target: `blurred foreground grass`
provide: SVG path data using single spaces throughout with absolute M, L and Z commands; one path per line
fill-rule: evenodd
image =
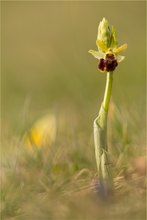
M 146 97 L 145 90 L 146 86 L 145 81 L 145 47 L 146 43 L 145 34 L 145 2 L 39 2 L 6 2 L 2 1 L 2 105 L 1 160 L 1 211 L 2 219 L 30 219 L 43 220 L 47 219 L 60 220 L 95 220 L 99 219 L 126 220 L 145 220 L 145 174 L 134 165 L 135 158 L 145 155 L 146 117 L 145 110 Z M 87 50 L 96 48 L 95 43 L 98 22 L 105 16 L 116 27 L 121 44 L 126 42 L 129 46 L 126 52 L 126 60 L 116 70 L 114 78 L 113 97 L 109 114 L 109 123 L 108 132 L 109 142 L 115 186 L 115 195 L 106 202 L 99 201 L 95 189 L 94 181 L 96 173 L 96 167 L 93 142 L 93 121 L 97 114 L 102 98 L 106 76 L 97 72 L 97 62 L 88 54 Z M 36 150 L 34 153 L 26 148 L 26 142 L 24 142 L 24 135 L 32 126 L 36 120 L 49 112 L 55 119 L 56 132 L 52 141 L 45 143 L 41 151 Z
M 111 103 L 111 108 L 109 114 L 109 143 L 114 180 L 115 190 L 114 195 L 106 201 L 101 201 L 98 196 L 96 189 L 96 170 L 92 131 L 87 131 L 85 122 L 83 122 L 83 115 L 81 116 L 78 111 L 69 108 L 64 112 L 65 108 L 55 115 L 56 119 L 56 134 L 50 143 L 50 132 L 48 135 L 49 141 L 40 149 L 34 147 L 30 152 L 30 147 L 26 141 L 21 137 L 13 137 L 7 133 L 4 138 L 3 142 L 1 172 L 1 207 L 2 219 L 36 219 L 71 220 L 79 219 L 96 220 L 96 219 L 129 220 L 133 219 L 140 220 L 145 220 L 146 210 L 146 189 L 145 166 L 134 162 L 138 156 L 143 156 L 145 153 L 145 146 L 143 142 L 143 134 L 134 135 L 138 128 L 138 123 L 132 123 L 132 116 L 123 108 L 121 113 L 117 108 L 114 103 Z M 52 123 L 50 120 L 46 123 Z M 141 157 L 143 161 L 145 157 Z

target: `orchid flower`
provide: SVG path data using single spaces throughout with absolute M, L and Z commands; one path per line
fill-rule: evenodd
M 98 33 L 97 37 L 96 44 L 98 48 L 98 51 L 93 50 L 89 50 L 89 54 L 90 52 L 95 58 L 99 60 L 98 67 L 98 69 L 102 72 L 107 72 L 114 71 L 118 64 L 119 63 L 125 59 L 125 56 L 120 55 L 120 53 L 127 49 L 127 44 L 124 44 L 118 47 L 116 46 L 118 45 L 117 43 L 116 32 L 114 26 L 110 27 L 107 20 L 104 17 L 103 19 L 100 23 L 98 29 Z

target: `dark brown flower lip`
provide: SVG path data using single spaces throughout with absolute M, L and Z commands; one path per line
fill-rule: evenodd
M 98 67 L 101 71 L 105 71 L 105 59 L 102 58 L 99 60 Z
M 99 70 L 104 71 L 111 72 L 109 71 L 114 71 L 115 69 L 118 65 L 118 63 L 114 55 L 115 54 L 106 54 L 105 60 L 104 58 L 101 58 L 99 61 L 99 62 L 98 66 Z

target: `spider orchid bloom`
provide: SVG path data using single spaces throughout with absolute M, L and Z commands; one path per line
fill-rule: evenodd
M 97 48 L 98 46 L 98 51 L 90 50 L 89 51 L 93 56 L 99 60 L 98 69 L 102 72 L 109 72 L 114 71 L 118 64 L 119 63 L 124 60 L 125 56 L 118 55 L 120 54 L 120 53 L 126 49 L 127 49 L 127 44 L 123 44 L 122 46 L 118 47 L 116 46 L 118 45 L 117 43 L 116 32 L 113 26 L 111 28 L 108 23 L 108 22 L 104 17 L 103 19 L 100 23 L 98 29 L 98 34 L 96 42 Z

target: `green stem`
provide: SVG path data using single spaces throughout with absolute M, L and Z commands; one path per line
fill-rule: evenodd
M 103 102 L 103 106 L 106 112 L 108 112 L 110 99 L 111 98 L 111 94 L 113 79 L 113 72 L 108 72 L 107 75 L 106 85 L 105 90 L 104 98 Z
M 107 141 L 107 117 L 111 95 L 112 86 L 113 78 L 113 72 L 109 72 L 108 71 L 107 76 L 105 91 L 103 102 L 100 109 L 98 116 L 94 121 L 94 137 L 95 149 L 96 159 L 98 171 L 98 175 L 101 185 L 102 190 L 105 195 L 107 195 L 110 189 L 111 191 L 113 187 L 113 182 L 112 177 L 110 164 L 109 159 Z

